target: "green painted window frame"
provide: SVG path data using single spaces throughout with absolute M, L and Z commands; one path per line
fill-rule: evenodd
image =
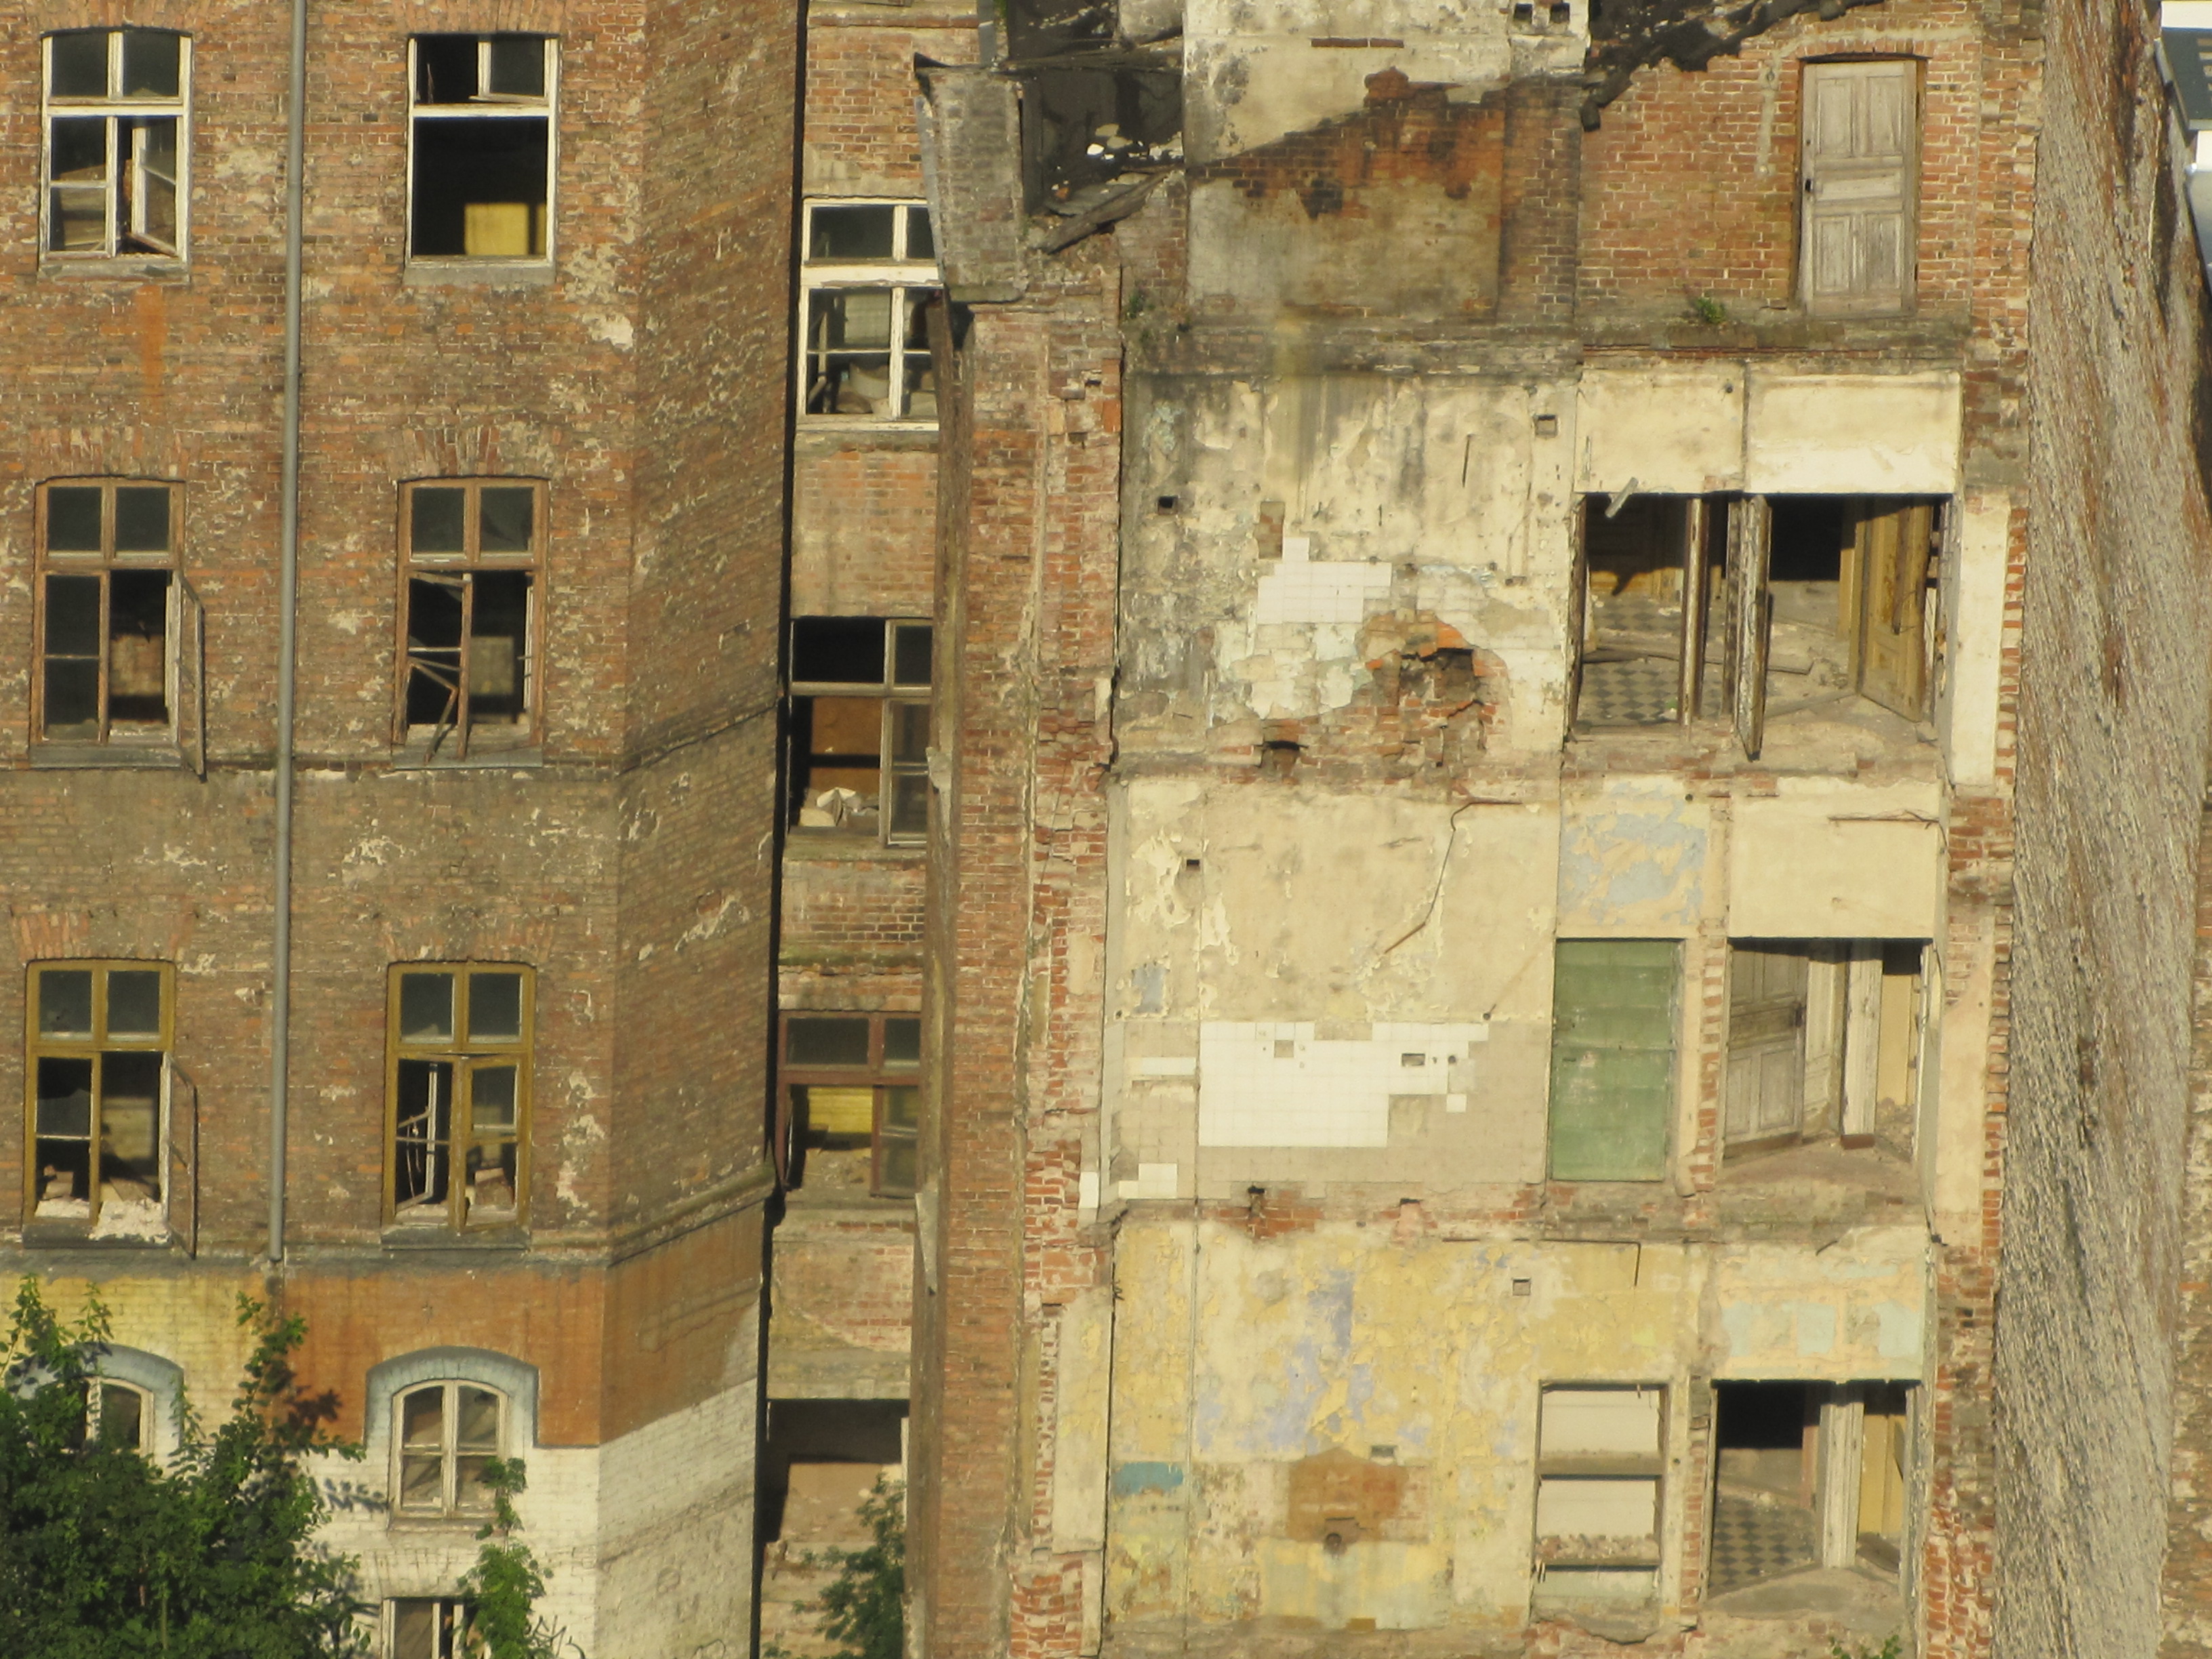
M 1562 939 L 1556 941 L 1548 1135 L 1548 1174 L 1556 1181 L 1646 1182 L 1665 1179 L 1675 1113 L 1681 967 L 1681 941 L 1640 939 Z

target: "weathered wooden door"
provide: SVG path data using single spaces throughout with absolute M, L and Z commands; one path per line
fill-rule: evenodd
M 1865 696 L 1911 720 L 1923 719 L 1927 712 L 1928 659 L 1925 635 L 1925 592 L 1935 526 L 1934 507 L 1924 502 L 1899 504 L 1867 501 L 1855 509 L 1858 615 L 1856 651 L 1860 690 Z
M 1810 64 L 1804 68 L 1802 128 L 1802 289 L 1808 310 L 1822 314 L 1875 314 L 1906 310 L 1912 293 L 1918 143 L 1918 65 L 1911 59 Z
M 1731 946 L 1729 1056 L 1725 1092 L 1725 1133 L 1729 1142 L 1743 1143 L 1795 1137 L 1802 1133 L 1806 1066 L 1804 1044 L 1808 987 L 1808 957 L 1804 951 L 1741 944 Z

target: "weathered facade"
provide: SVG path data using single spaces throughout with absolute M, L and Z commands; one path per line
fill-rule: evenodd
M 303 215 L 286 211 L 289 8 L 192 0 L 9 6 L 0 22 L 8 328 L 1 337 L 0 862 L 13 989 L 0 1002 L 0 1076 L 23 1103 L 20 1133 L 0 1144 L 6 1271 L 39 1275 L 66 1310 L 90 1286 L 114 1310 L 116 1382 L 144 1389 L 149 1449 L 174 1435 L 172 1384 L 215 1410 L 235 1382 L 237 1291 L 307 1317 L 301 1378 L 368 1447 L 366 1464 L 334 1466 L 337 1546 L 360 1557 L 383 1654 L 445 1653 L 456 1579 L 476 1552 L 474 1459 L 503 1452 L 528 1465 L 524 1535 L 555 1570 L 547 1612 L 598 1659 L 746 1650 L 761 1326 L 770 985 L 794 19 L 774 5 L 533 0 L 307 9 Z M 295 720 L 283 723 L 288 228 L 302 247 Z M 289 1038 L 284 1161 L 272 1166 L 270 1054 Z
M 939 775 L 916 1343 L 914 1619 L 921 1652 L 1316 1654 L 1824 1650 L 1828 1639 L 1964 1656 L 1990 1643 L 1990 1347 L 2002 1120 L 2020 594 L 2027 544 L 2026 337 L 2040 23 L 2014 6 L 1902 0 L 1845 9 L 1778 7 L 1696 71 L 1638 58 L 1636 8 L 1186 5 L 1014 6 L 966 52 L 919 67 L 944 283 Z M 1595 97 L 1586 62 L 1636 66 Z

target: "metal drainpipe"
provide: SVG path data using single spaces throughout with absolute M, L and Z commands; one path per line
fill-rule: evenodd
M 298 559 L 305 77 L 308 0 L 292 0 L 287 143 L 283 451 L 282 466 L 275 814 L 268 1256 L 272 1266 L 284 1256 L 288 1110 L 295 670 L 295 653 Z

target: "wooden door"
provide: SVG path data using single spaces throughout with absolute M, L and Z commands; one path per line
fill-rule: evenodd
M 1927 712 L 1928 659 L 1925 634 L 1925 593 L 1935 526 L 1934 507 L 1926 502 L 1896 504 L 1869 501 L 1857 504 L 1852 561 L 1856 568 L 1857 620 L 1853 645 L 1862 695 L 1911 720 L 1924 719 Z
M 1808 959 L 1805 951 L 1737 944 L 1731 947 L 1729 1053 L 1725 1093 L 1725 1135 L 1729 1143 L 1746 1143 L 1796 1138 L 1802 1133 L 1804 1105 L 1805 1036 Z
M 1918 64 L 1912 59 L 1810 64 L 1804 66 L 1802 128 L 1802 289 L 1808 310 L 1821 314 L 1876 314 L 1905 311 L 1911 302 L 1913 276 L 1918 138 Z

